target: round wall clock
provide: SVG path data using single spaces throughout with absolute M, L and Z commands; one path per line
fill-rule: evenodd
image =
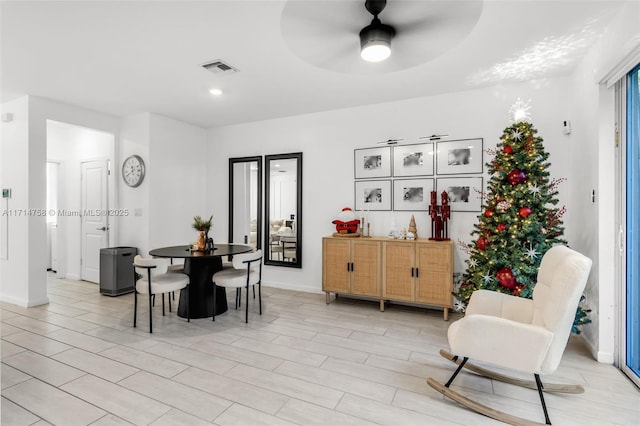
M 145 176 L 145 167 L 143 159 L 137 155 L 131 155 L 124 160 L 122 167 L 122 175 L 123 179 L 128 186 L 133 187 L 138 187 L 142 182 Z

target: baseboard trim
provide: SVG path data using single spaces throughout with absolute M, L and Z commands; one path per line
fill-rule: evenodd
M 308 287 L 304 287 L 296 286 L 290 284 L 286 284 L 277 282 L 271 282 L 263 281 L 262 284 L 263 286 L 287 290 L 298 291 L 307 293 L 320 294 L 324 294 L 320 289 L 316 289 Z
M 594 359 L 600 363 L 609 364 L 614 364 L 614 354 L 607 352 L 599 351 L 593 343 L 587 339 L 581 334 L 577 336 L 580 337 L 579 338 L 587 348 L 591 354 Z
M 27 308 L 48 304 L 49 302 L 48 296 L 40 299 L 28 300 L 5 295 L 0 295 L 0 300 L 4 302 L 8 303 Z

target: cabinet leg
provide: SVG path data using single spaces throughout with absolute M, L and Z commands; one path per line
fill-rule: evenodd
M 385 308 L 385 301 L 381 299 L 380 302 L 380 311 L 383 312 L 384 312 Z
M 330 292 L 326 292 L 326 303 L 327 305 L 330 304 Z
M 449 308 L 445 307 L 443 311 L 443 317 L 444 321 L 448 321 L 449 312 Z

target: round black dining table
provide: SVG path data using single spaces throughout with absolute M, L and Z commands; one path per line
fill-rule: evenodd
M 154 249 L 149 252 L 149 256 L 164 258 L 184 258 L 184 271 L 190 277 L 189 292 L 190 318 L 204 318 L 223 313 L 228 309 L 225 288 L 217 287 L 215 311 L 213 304 L 212 275 L 222 269 L 222 257 L 250 252 L 254 250 L 252 246 L 236 244 L 214 244 L 214 250 L 204 251 L 194 251 L 191 247 L 186 245 L 166 247 Z M 186 306 L 185 289 L 182 289 L 178 310 L 178 316 L 186 318 L 187 314 Z

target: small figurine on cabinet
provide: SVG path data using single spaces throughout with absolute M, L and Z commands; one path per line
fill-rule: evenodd
M 417 239 L 418 237 L 417 229 L 415 219 L 413 214 L 412 213 L 408 229 L 408 235 L 410 232 L 413 236 L 413 238 L 406 237 L 409 239 Z
M 431 191 L 431 203 L 429 207 L 429 213 L 432 223 L 432 236 L 430 240 L 442 241 L 449 240 L 448 235 L 448 221 L 450 218 L 450 209 L 447 191 L 443 191 L 441 195 L 441 205 L 437 205 L 437 195 L 436 191 Z
M 360 222 L 351 208 L 345 207 L 347 208 L 343 208 L 337 219 L 336 219 L 331 222 L 336 225 L 336 234 L 341 235 L 350 234 L 359 235 L 358 230 Z

